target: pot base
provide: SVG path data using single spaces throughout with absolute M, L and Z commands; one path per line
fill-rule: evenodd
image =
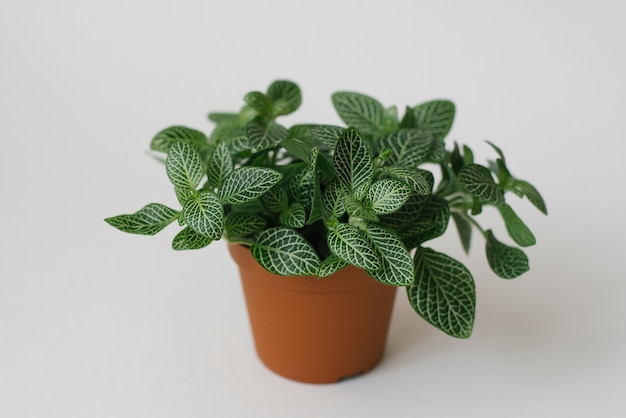
M 383 354 L 396 291 L 395 287 L 379 284 L 362 270 L 352 266 L 343 269 L 328 278 L 292 276 L 278 276 L 266 271 L 253 259 L 248 248 L 238 245 L 229 245 L 229 249 L 239 268 L 251 326 L 258 355 L 267 367 L 280 375 L 293 380 L 310 383 L 333 383 L 367 373 L 379 363 Z

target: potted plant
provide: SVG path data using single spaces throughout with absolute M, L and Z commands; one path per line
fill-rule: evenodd
M 453 123 L 456 108 L 451 101 L 437 100 L 406 108 L 401 119 L 395 106 L 387 108 L 371 97 L 349 91 L 332 94 L 332 103 L 347 127 L 322 124 L 300 124 L 286 128 L 276 118 L 292 113 L 301 105 L 301 89 L 291 81 L 273 81 L 265 93 L 256 91 L 244 95 L 245 104 L 238 113 L 209 113 L 209 119 L 217 125 L 210 135 L 183 126 L 172 126 L 156 134 L 151 143 L 152 151 L 165 154 L 164 165 L 181 207 L 177 210 L 154 202 L 134 213 L 111 217 L 105 221 L 124 232 L 153 235 L 176 221 L 182 228 L 171 243 L 175 250 L 200 249 L 224 237 L 229 243 L 229 249 L 240 270 L 258 355 L 273 370 L 292 379 L 310 382 L 328 382 L 369 370 L 381 359 L 396 288 L 404 286 L 410 305 L 428 322 L 453 337 L 468 338 L 472 331 L 475 309 L 475 285 L 471 274 L 462 263 L 427 246 L 428 242 L 444 233 L 451 218 L 456 225 L 464 250 L 469 251 L 473 230 L 485 239 L 486 257 L 491 268 L 500 278 L 513 279 L 528 270 L 528 260 L 521 248 L 535 244 L 535 236 L 504 200 L 508 192 L 527 199 L 543 213 L 548 213 L 543 198 L 531 184 L 512 175 L 501 150 L 490 142 L 497 158 L 486 165 L 476 164 L 471 148 L 454 143 L 446 148 L 444 141 Z M 515 246 L 504 244 L 475 218 L 486 205 L 498 209 Z M 438 183 L 428 167 L 440 170 Z

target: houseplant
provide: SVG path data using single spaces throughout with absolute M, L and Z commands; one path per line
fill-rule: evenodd
M 209 119 L 217 125 L 210 135 L 178 125 L 160 131 L 151 142 L 153 152 L 165 154 L 165 168 L 182 209 L 177 210 L 158 203 L 150 203 L 135 213 L 109 217 L 105 221 L 124 232 L 153 235 L 176 221 L 182 228 L 171 243 L 175 250 L 200 249 L 224 237 L 236 262 L 245 257 L 255 260 L 253 268 L 240 267 L 240 271 L 254 269 L 253 275 L 308 277 L 305 286 L 335 280 L 335 275 L 347 271 L 349 277 L 361 273 L 393 302 L 394 287 L 405 287 L 410 305 L 427 321 L 451 336 L 467 339 L 472 331 L 475 308 L 475 286 L 470 272 L 459 261 L 424 245 L 445 232 L 450 219 L 456 224 L 464 250 L 469 251 L 473 230 L 484 237 L 488 264 L 498 276 L 510 280 L 528 271 L 528 260 L 521 248 L 535 244 L 535 236 L 504 200 L 508 192 L 527 199 L 543 213 L 548 213 L 541 195 L 530 183 L 512 176 L 501 149 L 490 143 L 497 158 L 486 166 L 475 163 L 471 148 L 454 143 L 446 148 L 444 140 L 454 122 L 455 106 L 447 100 L 437 100 L 406 108 L 401 119 L 395 106 L 387 108 L 371 97 L 351 92 L 333 93 L 332 104 L 347 127 L 319 124 L 299 124 L 288 128 L 276 122 L 278 117 L 292 113 L 301 105 L 301 89 L 292 82 L 281 80 L 273 82 L 265 93 L 255 91 L 244 95 L 245 104 L 238 113 L 209 113 Z M 475 219 L 485 206 L 494 206 L 502 216 L 508 233 L 517 246 L 506 245 Z M 381 348 L 364 367 L 370 369 L 383 353 Z M 278 370 L 281 374 L 300 380 L 321 381 L 326 378 L 299 378 Z M 281 277 L 282 285 L 290 286 L 297 279 Z M 441 171 L 437 184 L 429 166 Z M 389 303 L 382 317 L 389 318 Z M 386 324 L 378 332 L 386 335 Z M 265 360 L 257 341 L 258 354 Z

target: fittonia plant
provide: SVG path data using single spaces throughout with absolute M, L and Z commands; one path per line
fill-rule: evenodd
M 548 213 L 541 195 L 530 183 L 512 176 L 501 150 L 491 143 L 497 159 L 487 165 L 478 165 L 469 147 L 454 144 L 446 149 L 444 141 L 453 123 L 456 108 L 451 101 L 437 100 L 406 108 L 401 119 L 395 106 L 387 108 L 371 97 L 351 92 L 333 93 L 332 103 L 347 127 L 319 124 L 296 125 L 288 128 L 275 120 L 294 111 L 301 105 L 300 87 L 290 81 L 275 81 L 265 93 L 256 91 L 244 95 L 245 105 L 238 113 L 209 113 L 209 119 L 217 124 L 210 135 L 178 125 L 160 131 L 151 142 L 151 150 L 166 154 L 165 167 L 180 204 L 179 210 L 152 202 L 135 213 L 106 218 L 107 223 L 125 232 L 153 235 L 176 221 L 182 228 L 171 243 L 175 250 L 200 249 L 221 238 L 250 247 L 252 255 L 264 268 L 279 275 L 304 275 L 325 278 L 349 264 L 364 269 L 373 279 L 390 286 L 404 286 L 414 310 L 434 326 L 455 337 L 467 338 L 472 332 L 475 310 L 475 285 L 471 274 L 461 262 L 426 246 L 444 233 L 451 217 L 458 230 L 464 250 L 468 253 L 473 231 L 478 231 L 486 243 L 486 256 L 491 269 L 501 278 L 512 279 L 529 270 L 527 257 L 520 248 L 501 243 L 491 230 L 480 225 L 476 217 L 486 205 L 499 210 L 511 239 L 521 248 L 535 244 L 535 237 L 504 199 L 508 192 L 527 199 L 543 213 Z M 441 179 L 436 186 L 431 172 L 423 168 L 427 164 L 441 169 Z

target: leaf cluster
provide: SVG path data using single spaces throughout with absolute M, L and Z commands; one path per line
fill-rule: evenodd
M 351 264 L 365 270 L 373 279 L 390 286 L 405 286 L 410 304 L 424 319 L 448 334 L 466 339 L 472 332 L 475 309 L 475 285 L 469 270 L 458 261 L 424 245 L 445 232 L 451 217 L 455 221 L 464 249 L 469 252 L 473 229 L 484 235 L 487 261 L 497 276 L 509 279 L 528 271 L 528 261 L 521 249 L 499 242 L 490 229 L 484 229 L 475 219 L 484 206 L 493 205 L 500 212 L 513 242 L 523 247 L 535 244 L 535 237 L 507 203 L 504 196 L 510 192 L 527 199 L 543 213 L 548 213 L 541 195 L 530 183 L 512 176 L 501 150 L 492 144 L 498 158 L 486 165 L 475 164 L 472 151 L 465 145 L 446 149 L 445 139 L 453 124 L 456 106 L 448 100 L 435 100 L 406 108 L 401 118 L 395 106 L 387 108 L 371 97 L 351 91 L 332 94 L 332 104 L 347 127 L 321 124 L 301 124 L 288 127 L 277 122 L 277 118 L 294 112 L 301 104 L 301 91 L 295 83 L 281 79 L 271 84 L 266 92 L 255 91 L 244 95 L 244 106 L 236 113 L 209 113 L 209 119 L 216 124 L 210 135 L 183 126 L 172 126 L 158 133 L 151 142 L 151 150 L 165 154 L 165 168 L 181 208 L 175 209 L 154 202 L 133 213 L 106 218 L 107 223 L 125 232 L 152 236 L 176 220 L 181 229 L 171 244 L 175 250 L 200 249 L 221 238 L 250 247 L 253 257 L 267 270 L 279 275 L 306 275 L 324 278 Z M 425 166 L 441 167 L 441 181 L 435 186 L 434 176 Z

